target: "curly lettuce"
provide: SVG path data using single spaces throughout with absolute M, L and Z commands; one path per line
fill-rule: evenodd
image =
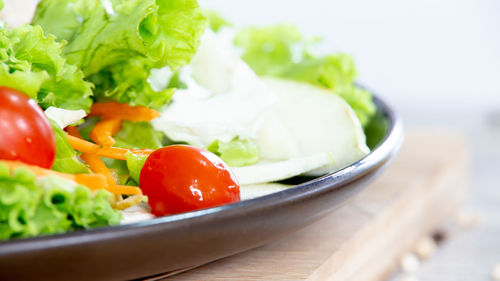
M 81 68 L 86 77 L 96 85 L 95 93 L 98 99 L 115 100 L 119 102 L 158 108 L 162 106 L 169 100 L 173 93 L 172 88 L 155 91 L 147 81 L 152 69 L 157 68 L 169 67 L 174 70 L 190 61 L 196 50 L 207 23 L 196 0 L 64 0 L 43 0 L 38 7 L 33 22 L 40 25 L 48 32 L 55 35 L 59 40 L 64 40 L 68 42 L 64 49 L 64 53 L 69 62 Z
M 36 179 L 33 173 L 25 169 L 19 168 L 11 172 L 6 165 L 0 163 L 0 240 L 15 238 L 33 237 L 39 235 L 53 234 L 102 226 L 119 224 L 122 215 L 113 209 L 111 203 L 114 197 L 108 192 L 102 190 L 92 194 L 87 188 L 57 177 L 48 177 Z
M 331 89 L 335 93 L 344 98 L 351 106 L 365 127 L 377 110 L 370 93 L 356 86 L 354 82 L 357 74 L 353 59 L 347 54 L 336 54 L 324 56 L 314 55 L 312 50 L 319 40 L 317 38 L 305 39 L 296 27 L 287 25 L 279 25 L 270 27 L 261 28 L 253 27 L 241 30 L 235 38 L 235 44 L 243 50 L 242 58 L 259 76 L 274 76 L 296 80 Z
M 55 37 L 51 35 L 45 35 L 41 27 L 25 25 L 14 29 L 8 30 L 0 27 L 0 86 L 6 86 L 23 92 L 35 100 L 44 108 L 51 106 L 74 110 L 83 109 L 88 111 L 92 103 L 92 84 L 84 81 L 83 73 L 75 66 L 68 63 L 62 53 L 63 44 L 56 41 Z

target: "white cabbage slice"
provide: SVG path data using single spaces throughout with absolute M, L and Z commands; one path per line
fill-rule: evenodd
M 279 181 L 301 175 L 320 168 L 330 164 L 332 160 L 328 153 L 321 153 L 315 155 L 293 158 L 288 160 L 275 162 L 270 162 L 262 161 L 255 165 L 240 167 L 232 167 L 231 169 L 234 173 L 240 185 L 258 184 L 263 183 Z
M 179 79 L 187 85 L 187 89 L 178 90 L 174 95 L 171 103 L 165 110 L 160 118 L 155 119 L 152 123 L 155 128 L 162 131 L 174 141 L 186 142 L 192 145 L 206 147 L 216 140 L 228 142 L 237 137 L 244 139 L 251 139 L 256 137 L 261 124 L 271 110 L 275 102 L 275 96 L 246 63 L 235 53 L 230 44 L 221 40 L 212 31 L 207 31 L 202 39 L 201 44 L 190 66 L 182 68 Z
M 255 198 L 266 195 L 285 190 L 294 186 L 276 183 L 263 183 L 265 184 L 244 185 L 240 186 L 241 200 L 246 200 Z
M 236 137 L 254 141 L 259 145 L 261 160 L 256 165 L 232 168 L 241 185 L 258 184 L 277 181 L 304 174 L 313 175 L 322 175 L 344 167 L 362 158 L 369 152 L 361 125 L 351 107 L 341 98 L 330 91 L 304 83 L 274 78 L 260 78 L 253 71 L 236 53 L 230 41 L 224 40 L 209 30 L 204 36 L 201 45 L 190 66 L 184 68 L 180 75 L 180 80 L 186 84 L 188 88 L 177 91 L 172 102 L 153 124 L 155 128 L 164 132 L 172 139 L 205 148 L 215 140 L 230 141 Z
M 45 110 L 45 115 L 50 119 L 57 123 L 59 127 L 63 129 L 68 126 L 77 123 L 87 116 L 86 112 L 83 110 L 68 110 L 55 107 L 51 106 Z
M 0 21 L 6 22 L 9 28 L 14 28 L 20 26 L 24 24 L 29 24 L 33 18 L 34 14 L 38 1 L 36 0 L 4 0 L 5 7 L 0 11 Z
M 120 224 L 125 225 L 123 224 L 128 224 L 149 220 L 155 218 L 155 216 L 151 213 L 149 208 L 145 203 L 141 203 L 141 204 L 131 207 L 122 211 L 121 210 L 122 218 Z
M 264 82 L 274 92 L 278 99 L 273 115 L 263 125 L 259 134 L 258 143 L 261 150 L 261 155 L 263 159 L 276 161 L 294 159 L 327 153 L 332 161 L 326 165 L 313 171 L 308 171 L 310 175 L 322 175 L 342 168 L 359 160 L 369 153 L 363 129 L 358 119 L 350 106 L 341 98 L 330 91 L 304 83 L 274 78 L 263 78 Z

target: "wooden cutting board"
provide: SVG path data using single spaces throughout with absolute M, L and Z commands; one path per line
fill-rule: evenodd
M 458 211 L 466 194 L 467 168 L 466 144 L 463 138 L 452 133 L 421 131 L 408 134 L 400 154 L 389 168 L 379 178 L 345 206 L 312 225 L 283 239 L 267 245 L 232 257 L 226 258 L 169 278 L 169 280 L 310 280 L 361 281 L 384 280 L 395 268 L 401 255 L 413 248 L 417 240 L 432 231 Z

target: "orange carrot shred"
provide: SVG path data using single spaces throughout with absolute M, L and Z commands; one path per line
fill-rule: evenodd
M 82 138 L 79 131 L 77 127 L 73 126 L 69 126 L 65 128 L 65 131 L 70 135 L 74 137 L 82 139 Z
M 101 121 L 95 125 L 90 134 L 90 138 L 96 143 L 105 146 L 114 146 L 115 140 L 111 137 L 119 131 L 121 127 L 122 121 L 118 119 L 109 119 Z
M 39 177 L 40 176 L 49 176 L 51 175 L 61 177 L 67 179 L 73 179 L 73 175 L 69 174 L 62 173 L 55 171 L 42 168 L 37 166 L 26 164 L 22 162 L 18 161 L 2 160 L 0 160 L 0 163 L 4 163 L 5 164 L 11 169 L 20 168 L 24 168 L 28 169 L 35 174 L 35 176 Z
M 110 174 L 110 171 L 101 159 L 95 154 L 91 154 L 83 153 L 80 157 L 82 160 L 88 164 L 90 169 L 95 173 L 108 174 Z
M 139 122 L 142 121 L 147 122 L 152 120 L 160 116 L 160 112 L 148 108 L 143 106 L 136 106 L 132 107 L 128 104 L 124 103 L 112 102 L 107 102 L 103 103 L 94 103 L 91 109 L 90 116 L 100 116 L 104 119 L 116 119 L 127 120 L 135 122 Z
M 78 183 L 87 187 L 92 190 L 106 189 L 108 185 L 108 181 L 107 179 L 104 175 L 100 174 L 77 174 L 79 175 L 74 175 L 74 181 Z
M 148 156 L 155 151 L 151 149 L 129 149 L 114 147 L 108 147 L 106 146 L 102 147 L 91 142 L 84 140 L 73 135 L 68 134 L 67 138 L 71 146 L 76 150 L 81 152 L 85 154 L 96 154 L 97 156 L 114 159 L 121 160 L 126 160 L 126 153 L 130 151 L 133 153 Z
M 82 139 L 68 134 L 66 136 L 70 144 L 74 149 L 79 151 L 83 153 L 87 153 L 96 154 L 100 148 L 100 146 L 84 140 Z
M 107 187 L 107 180 L 105 176 L 100 174 L 79 174 L 75 175 L 62 173 L 51 170 L 46 169 L 36 166 L 25 164 L 21 162 L 15 161 L 0 160 L 0 163 L 4 163 L 11 169 L 19 168 L 22 167 L 27 169 L 34 173 L 36 177 L 47 176 L 55 176 L 70 180 L 87 187 L 92 190 L 103 189 Z
M 97 189 L 105 189 L 113 193 L 110 189 L 116 185 L 115 180 L 111 173 L 111 172 L 97 154 L 95 154 L 101 147 L 88 141 L 81 139 L 81 135 L 76 127 L 68 127 L 67 129 L 68 133 L 74 136 L 67 136 L 69 140 L 74 138 L 70 143 L 73 147 L 73 148 L 83 152 L 80 157 L 89 167 L 93 172 L 100 176 L 100 185 L 94 185 L 90 186 L 87 184 L 88 187 L 94 190 Z M 85 175 L 83 175 L 76 178 L 82 182 L 82 183 L 86 181 Z
M 91 154 L 83 153 L 80 157 L 83 161 L 89 165 L 89 167 L 94 173 L 101 174 L 105 177 L 107 184 L 106 188 L 109 192 L 109 188 L 110 188 L 116 185 L 115 178 L 114 178 L 111 172 L 104 163 L 100 157 L 95 154 Z
M 115 194 L 134 195 L 142 195 L 142 192 L 140 188 L 138 187 L 132 186 L 114 185 L 116 186 L 109 187 L 108 191 Z
M 98 155 L 103 157 L 108 158 L 120 160 L 126 160 L 126 154 L 129 150 L 128 149 L 112 147 L 101 147 L 97 152 Z
M 34 173 L 36 177 L 49 176 L 55 176 L 76 182 L 81 185 L 85 186 L 91 190 L 95 190 L 104 189 L 116 195 L 142 195 L 142 190 L 138 187 L 116 185 L 115 181 L 111 173 L 99 157 L 93 154 L 82 154 L 83 158 L 90 161 L 92 165 L 90 165 L 91 169 L 93 168 L 97 171 L 107 171 L 107 173 L 85 174 L 75 174 L 77 175 L 63 173 L 23 163 L 18 161 L 0 160 L 0 163 L 6 164 L 10 169 L 25 168 Z

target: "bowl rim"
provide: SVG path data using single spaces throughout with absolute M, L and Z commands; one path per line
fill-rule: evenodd
M 359 179 L 377 169 L 382 165 L 387 164 L 399 150 L 404 138 L 404 126 L 400 117 L 384 99 L 373 93 L 373 100 L 379 110 L 389 120 L 389 127 L 385 137 L 378 146 L 362 159 L 346 167 L 331 173 L 311 180 L 285 190 L 254 198 L 216 207 L 147 220 L 129 224 L 103 227 L 92 229 L 42 236 L 0 242 L 0 255 L 31 250 L 35 248 L 56 247 L 73 244 L 80 244 L 102 239 L 107 240 L 120 236 L 138 235 L 142 232 L 147 232 L 154 228 L 160 228 L 161 230 L 182 228 L 194 224 L 215 220 L 223 220 L 269 209 L 280 208 L 280 206 L 292 204 L 299 201 L 304 201 L 339 188 Z

